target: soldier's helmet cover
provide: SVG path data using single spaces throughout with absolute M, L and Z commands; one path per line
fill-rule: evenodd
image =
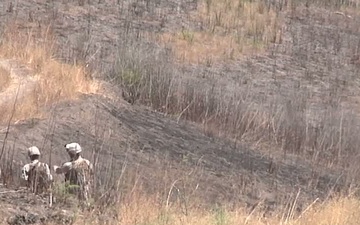
M 31 156 L 36 155 L 40 156 L 40 150 L 35 146 L 31 146 L 33 147 L 29 147 L 28 150 L 28 155 Z
M 66 144 L 65 147 L 68 152 L 75 154 L 82 152 L 82 150 L 81 146 L 77 143 L 68 143 L 70 144 Z

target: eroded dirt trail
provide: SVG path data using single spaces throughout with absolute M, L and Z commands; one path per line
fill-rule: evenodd
M 0 67 L 1 67 L 10 72 L 10 79 L 11 77 L 10 83 L 7 88 L 0 93 L 0 107 L 5 107 L 14 104 L 15 100 L 19 100 L 23 99 L 27 96 L 31 95 L 31 93 L 35 90 L 38 79 L 31 70 L 24 65 L 19 62 L 15 60 L 6 59 L 2 59 L 0 62 Z

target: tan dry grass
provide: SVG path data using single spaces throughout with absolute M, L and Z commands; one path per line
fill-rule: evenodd
M 353 197 L 344 197 L 331 200 L 325 203 L 318 203 L 311 205 L 302 214 L 294 215 L 291 219 L 281 215 L 287 215 L 289 212 L 280 212 L 273 216 L 267 217 L 263 217 L 263 213 L 255 209 L 252 213 L 247 210 L 239 209 L 230 211 L 223 208 L 214 208 L 213 210 L 195 209 L 190 209 L 186 215 L 183 209 L 177 205 L 166 207 L 158 203 L 157 198 L 151 197 L 151 198 L 136 196 L 135 198 L 122 203 L 119 207 L 119 221 L 113 220 L 107 224 L 120 224 L 125 225 L 140 224 L 165 225 L 163 224 L 180 225 L 236 225 L 240 224 L 257 225 L 280 225 L 282 224 L 297 225 L 355 225 L 360 224 L 360 216 L 358 212 L 360 209 L 360 200 Z M 95 216 L 88 215 L 83 215 L 76 220 L 74 224 L 104 224 Z
M 0 68 L 0 92 L 4 90 L 9 84 L 11 79 L 10 76 L 10 72 L 7 70 L 1 67 Z
M 177 59 L 185 63 L 194 63 L 211 65 L 212 63 L 227 60 L 240 60 L 244 55 L 244 51 L 247 54 L 259 53 L 262 49 L 261 45 L 256 46 L 252 46 L 249 44 L 244 44 L 249 40 L 244 40 L 240 43 L 236 42 L 236 40 L 230 36 L 224 36 L 216 34 L 212 34 L 207 32 L 201 32 L 183 31 L 176 34 L 165 33 L 158 36 L 158 41 L 170 45 L 174 52 Z
M 272 8 L 268 9 L 263 1 L 259 0 L 252 1 L 240 0 L 221 0 L 217 1 L 211 0 L 201 0 L 195 14 L 191 16 L 196 23 L 200 23 L 204 25 L 205 31 L 183 30 L 176 33 L 164 33 L 157 39 L 162 43 L 170 44 L 178 59 L 186 63 L 202 63 L 210 64 L 214 62 L 228 60 L 239 60 L 244 56 L 251 55 L 255 53 L 261 53 L 269 43 L 281 42 L 281 16 L 275 12 Z
M 94 87 L 87 73 L 86 68 L 81 65 L 71 65 L 63 63 L 55 58 L 56 49 L 55 45 L 55 41 L 49 29 L 35 31 L 23 32 L 18 29 L 14 24 L 7 27 L 2 38 L 3 40 L 0 46 L 0 59 L 14 59 L 18 61 L 24 66 L 29 68 L 32 72 L 23 78 L 37 80 L 34 90 L 24 98 L 20 98 L 16 107 L 13 120 L 22 120 L 31 117 L 35 117 L 43 115 L 40 111 L 40 108 L 58 101 L 73 99 L 78 97 L 80 93 L 84 93 L 95 92 Z M 1 122 L 7 121 L 12 113 L 13 104 L 8 104 L 2 107 L 2 117 Z
M 271 8 L 267 8 L 264 1 L 260 0 L 249 1 L 245 0 L 221 0 L 217 1 L 207 0 L 202 0 L 199 5 L 197 14 L 198 20 L 204 23 L 214 32 L 219 31 L 229 33 L 237 33 L 239 35 L 252 37 L 258 41 L 262 41 L 266 43 L 275 39 L 277 28 L 278 30 L 279 15 Z
M 295 221 L 291 224 L 298 225 L 328 225 L 332 224 L 343 225 L 351 225 L 360 224 L 360 214 L 358 213 L 360 209 L 360 203 L 359 199 L 351 197 L 344 197 L 346 198 L 341 198 L 330 201 L 323 205 L 317 206 L 313 209 L 303 215 L 304 216 L 297 221 Z

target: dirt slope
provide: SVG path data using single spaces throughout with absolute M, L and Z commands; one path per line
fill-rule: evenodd
M 6 89 L 0 92 L 0 106 L 12 105 L 16 101 L 14 99 L 21 100 L 25 97 L 33 92 L 36 86 L 37 80 L 35 76 L 32 76 L 32 72 L 27 68 L 23 65 L 15 60 L 0 60 L 0 65 L 4 70 L 9 71 L 10 77 L 10 82 Z
M 84 148 L 84 153 L 87 158 L 92 158 L 93 151 L 101 152 L 97 167 L 109 169 L 109 160 L 114 159 L 120 167 L 125 161 L 130 168 L 138 168 L 142 183 L 149 188 L 149 192 L 162 179 L 161 175 L 166 170 L 173 181 L 187 177 L 190 190 L 196 187 L 196 194 L 207 206 L 216 203 L 231 203 L 235 205 L 244 205 L 253 206 L 263 199 L 270 210 L 280 206 L 287 199 L 291 197 L 290 193 L 297 193 L 301 187 L 300 202 L 299 208 L 307 202 L 312 201 L 317 197 L 325 198 L 329 190 L 334 187 L 339 178 L 339 174 L 315 168 L 300 159 L 289 159 L 282 162 L 273 160 L 244 146 L 234 147 L 232 143 L 205 136 L 201 131 L 191 124 L 185 124 L 138 106 L 130 106 L 122 101 L 114 101 L 109 98 L 95 95 L 88 95 L 76 101 L 58 104 L 53 110 L 53 116 L 47 119 L 23 121 L 11 127 L 6 146 L 9 152 L 15 152 L 15 161 L 26 161 L 25 148 L 31 145 L 40 146 L 43 153 L 43 157 L 47 162 L 52 148 L 52 165 L 58 164 L 67 159 L 63 146 L 67 142 L 78 141 Z M 0 135 L 2 141 L 5 135 L 5 126 Z M 99 178 L 104 170 L 98 170 Z

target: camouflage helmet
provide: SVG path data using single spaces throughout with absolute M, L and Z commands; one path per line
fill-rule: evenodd
M 66 144 L 65 147 L 68 152 L 75 154 L 82 152 L 82 150 L 81 146 L 77 143 L 68 143 L 70 144 Z
M 31 156 L 36 155 L 40 156 L 41 154 L 40 155 L 40 150 L 35 146 L 31 146 L 33 147 L 29 147 L 28 150 L 28 155 Z

